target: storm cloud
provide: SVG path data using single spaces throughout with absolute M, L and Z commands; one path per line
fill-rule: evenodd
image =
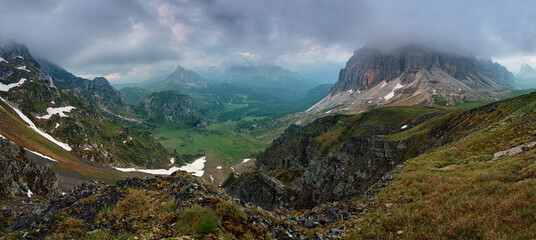
M 201 72 L 222 70 L 231 65 L 247 62 L 276 64 L 297 71 L 308 78 L 323 82 L 335 82 L 338 71 L 355 50 L 368 43 L 385 42 L 392 44 L 419 42 L 441 46 L 453 46 L 481 57 L 490 57 L 504 64 L 512 71 L 517 71 L 521 62 L 536 64 L 536 16 L 533 12 L 536 7 L 535 1 L 434 1 L 420 0 L 406 1 L 386 0 L 382 1 L 326 0 L 282 0 L 262 1 L 240 0 L 152 0 L 145 1 L 117 0 L 47 0 L 43 1 L 21 0 L 16 1 L 0 0 L 0 39 L 12 40 L 26 44 L 34 54 L 50 59 L 78 75 L 87 76 L 107 75 L 111 81 L 120 82 L 138 81 L 154 75 L 172 71 L 179 64 Z

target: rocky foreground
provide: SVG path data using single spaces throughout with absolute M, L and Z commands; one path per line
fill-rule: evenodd
M 299 212 L 278 210 L 271 212 L 247 204 L 237 199 L 233 199 L 220 190 L 204 184 L 200 179 L 182 171 L 178 171 L 169 176 L 159 177 L 128 178 L 111 185 L 98 181 L 92 181 L 76 187 L 73 191 L 66 193 L 58 192 L 56 175 L 46 166 L 38 167 L 29 159 L 24 156 L 24 150 L 5 140 L 0 140 L 0 148 L 7 153 L 2 159 L 2 172 L 12 172 L 4 175 L 1 182 L 3 190 L 0 201 L 0 231 L 1 239 L 98 239 L 121 238 L 160 239 L 164 238 L 183 239 L 326 239 L 345 237 L 347 229 L 343 223 L 351 217 L 366 213 L 368 204 L 355 204 L 334 202 L 318 206 L 313 209 Z M 364 195 L 370 198 L 377 192 L 377 188 L 383 186 L 392 179 L 386 178 Z

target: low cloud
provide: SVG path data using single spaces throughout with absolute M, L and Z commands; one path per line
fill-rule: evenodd
M 501 62 L 515 72 L 522 61 L 536 55 L 536 15 L 532 13 L 536 6 L 535 1 L 437 1 L 415 0 L 406 1 L 386 0 L 336 0 L 290 1 L 284 0 L 262 1 L 236 0 L 150 0 L 146 1 L 116 0 L 76 0 L 14 1 L 0 0 L 0 38 L 13 40 L 27 44 L 32 52 L 55 62 L 78 74 L 111 76 L 113 81 L 136 81 L 152 74 L 172 71 L 177 64 L 196 70 L 224 69 L 228 66 L 244 62 L 275 63 L 313 78 L 318 81 L 336 82 L 337 73 L 354 50 L 368 43 L 385 42 L 396 44 L 411 42 L 423 42 L 440 46 L 454 46 L 482 57 L 490 57 Z

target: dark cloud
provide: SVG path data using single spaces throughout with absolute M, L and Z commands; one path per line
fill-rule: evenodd
M 240 0 L 94 0 L 90 1 L 80 0 L 12 1 L 0 0 L 0 38 L 11 39 L 27 44 L 32 52 L 50 59 L 77 73 L 111 75 L 122 81 L 170 71 L 177 64 L 207 72 L 214 68 L 223 69 L 228 66 L 246 61 L 277 63 L 323 82 L 336 80 L 337 72 L 354 50 L 368 43 L 382 42 L 392 46 L 398 44 L 410 42 L 421 42 L 438 46 L 456 47 L 482 57 L 492 57 L 496 59 L 508 59 L 509 67 L 516 67 L 516 55 L 522 59 L 535 59 L 526 56 L 536 56 L 536 15 L 532 13 L 536 6 L 536 1 L 439 1 L 417 0 L 402 1 L 392 0 L 280 0 L 262 1 Z
M 0 14 L 8 14 L 31 15 L 37 15 L 48 14 L 57 11 L 61 8 L 63 4 L 63 0 L 0 0 Z

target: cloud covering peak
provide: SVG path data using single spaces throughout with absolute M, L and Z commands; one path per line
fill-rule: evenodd
M 274 63 L 298 72 L 309 78 L 329 78 L 324 82 L 335 82 L 339 70 L 355 49 L 367 44 L 381 41 L 396 44 L 410 42 L 424 42 L 441 46 L 454 46 L 481 57 L 492 57 L 516 72 L 523 61 L 534 59 L 536 53 L 536 16 L 532 12 L 536 5 L 535 1 L 437 1 L 415 0 L 406 1 L 386 0 L 375 1 L 335 0 L 292 1 L 284 0 L 262 1 L 240 0 L 150 0 L 146 1 L 116 0 L 72 0 L 16 1 L 0 0 L 0 38 L 18 41 L 27 45 L 34 54 L 47 58 L 77 74 L 86 75 L 108 75 L 112 81 L 135 81 L 152 75 L 171 71 L 179 64 L 195 70 L 223 68 L 245 61 L 264 63 Z

